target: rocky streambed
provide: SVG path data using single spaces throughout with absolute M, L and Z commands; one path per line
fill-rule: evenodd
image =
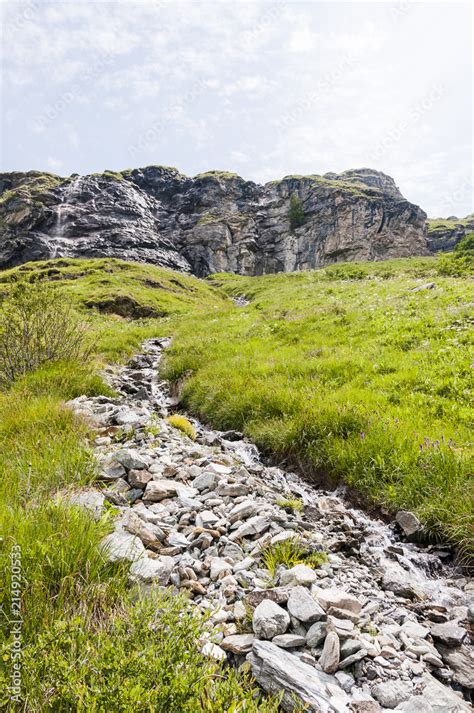
M 144 342 L 143 351 L 123 367 L 108 367 L 105 377 L 118 394 L 117 398 L 81 396 L 69 403 L 73 409 L 95 423 L 99 434 L 95 441 L 99 483 L 93 488 L 73 494 L 72 500 L 99 515 L 108 500 L 118 509 L 114 530 L 104 541 L 104 551 L 109 560 L 130 560 L 130 577 L 145 589 L 165 585 L 187 590 L 197 607 L 211 611 L 209 634 L 200 644 L 204 653 L 238 666 L 247 660 L 258 683 L 269 692 L 283 691 L 282 709 L 292 711 L 297 700 L 310 711 L 368 713 L 393 710 L 415 713 L 472 711 L 469 701 L 474 682 L 472 635 L 474 584 L 443 562 L 443 553 L 424 551 L 397 534 L 397 525 L 389 526 L 348 505 L 341 495 L 313 488 L 296 474 L 265 465 L 254 446 L 244 440 L 238 432 L 216 432 L 191 419 L 198 433 L 195 442 L 165 420 L 174 403 L 164 382 L 159 382 L 158 365 L 167 340 L 159 339 Z M 273 561 L 272 573 L 267 554 L 297 549 L 304 554 L 299 563 L 289 566 Z M 416 521 L 408 514 L 398 517 L 408 535 Z

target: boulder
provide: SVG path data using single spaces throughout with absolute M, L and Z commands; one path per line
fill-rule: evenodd
M 257 606 L 253 614 L 252 623 L 253 630 L 256 636 L 262 639 L 271 639 L 286 632 L 290 624 L 290 616 L 284 609 L 270 599 L 265 599 Z
M 319 605 L 311 596 L 306 588 L 302 586 L 298 586 L 292 589 L 287 603 L 287 607 L 290 614 L 301 622 L 309 624 L 321 619 L 325 615 L 324 611 Z
M 264 690 L 271 694 L 282 694 L 281 706 L 284 711 L 294 711 L 296 699 L 306 710 L 321 713 L 347 713 L 350 699 L 340 686 L 335 678 L 316 669 L 271 642 L 255 640 L 253 644 L 252 651 L 247 658 L 250 664 L 253 676 Z

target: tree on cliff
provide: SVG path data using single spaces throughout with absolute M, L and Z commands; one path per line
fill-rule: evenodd
M 305 219 L 304 210 L 300 199 L 296 194 L 292 194 L 290 200 L 289 219 L 290 223 L 290 227 L 292 231 L 297 228 L 303 225 Z

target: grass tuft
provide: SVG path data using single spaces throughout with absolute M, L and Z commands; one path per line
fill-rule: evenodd
M 173 427 L 179 430 L 189 437 L 191 440 L 195 440 L 197 435 L 196 430 L 190 421 L 185 417 L 181 415 L 177 414 L 173 414 L 166 419 Z

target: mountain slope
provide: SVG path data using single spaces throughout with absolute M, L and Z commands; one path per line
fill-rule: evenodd
M 10 267 L 28 261 L 64 256 L 77 257 L 113 257 L 151 263 L 203 276 L 220 271 L 250 275 L 311 269 L 328 263 L 357 260 L 375 260 L 428 254 L 424 211 L 403 197 L 390 177 L 370 169 L 351 170 L 340 174 L 329 173 L 324 176 L 289 176 L 262 186 L 229 173 L 214 171 L 189 178 L 172 168 L 151 166 L 146 168 L 67 178 L 37 172 L 0 174 L 0 267 Z M 290 205 L 292 199 L 297 203 L 301 217 L 297 224 L 291 224 Z

